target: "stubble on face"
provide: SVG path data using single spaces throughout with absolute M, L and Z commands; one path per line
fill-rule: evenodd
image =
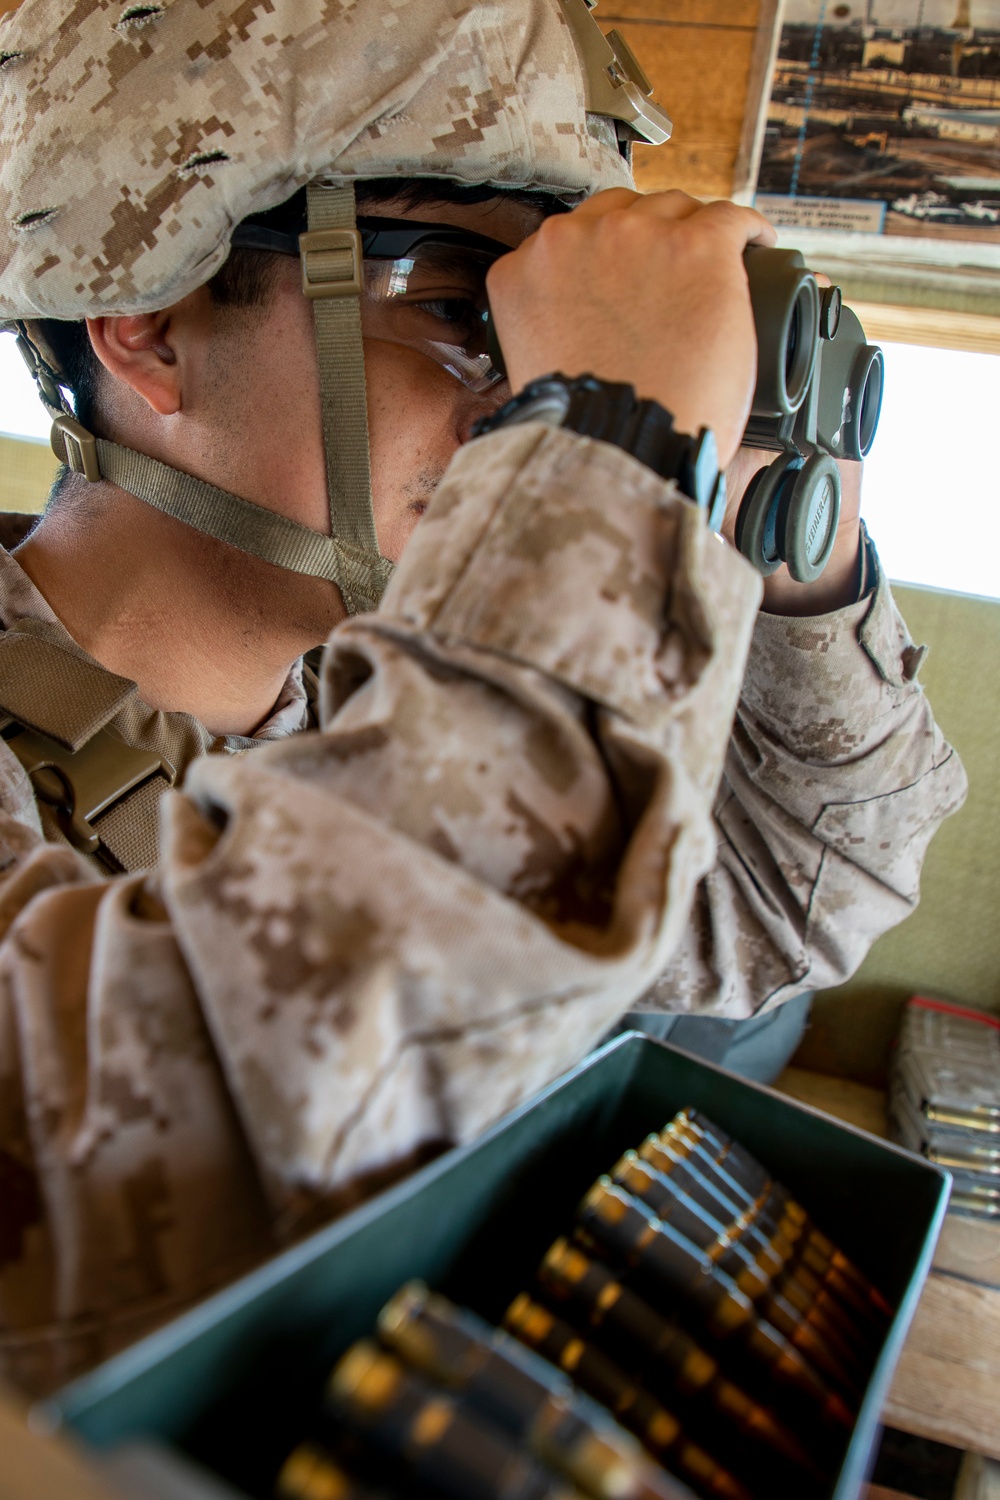
M 424 467 L 403 486 L 403 493 L 409 512 L 419 517 L 424 514 L 446 471 L 446 465 L 438 464 Z

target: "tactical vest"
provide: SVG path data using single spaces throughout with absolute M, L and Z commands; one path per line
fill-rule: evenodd
M 191 714 L 154 712 L 140 700 L 136 684 L 100 666 L 56 625 L 27 618 L 0 632 L 0 736 L 25 770 L 35 792 L 43 829 L 48 841 L 70 843 L 106 875 L 151 868 L 156 864 L 159 850 L 159 800 L 166 790 L 183 778 L 189 764 L 218 742 Z M 20 516 L 4 516 L 0 522 L 0 543 L 14 544 L 29 530 Z M 307 667 L 303 673 L 312 717 L 317 687 L 315 674 Z M 248 750 L 261 742 L 230 736 L 229 749 Z

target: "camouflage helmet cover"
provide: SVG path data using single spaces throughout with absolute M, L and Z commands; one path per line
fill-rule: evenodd
M 207 281 L 226 259 L 233 225 L 290 197 L 303 183 L 397 176 L 540 188 L 565 196 L 631 182 L 610 121 L 595 112 L 592 51 L 605 45 L 582 0 L 175 0 L 123 6 L 120 0 L 26 0 L 0 26 L 0 319 L 68 318 L 149 311 L 168 305 Z M 580 16 L 593 34 L 580 46 Z

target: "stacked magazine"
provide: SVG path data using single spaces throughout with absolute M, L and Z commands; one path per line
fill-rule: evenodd
M 908 1001 L 893 1058 L 890 1085 L 890 1117 L 894 1137 L 905 1146 L 951 1171 L 955 1181 L 948 1210 L 1000 1219 L 1000 1018 L 939 1000 L 916 997 Z

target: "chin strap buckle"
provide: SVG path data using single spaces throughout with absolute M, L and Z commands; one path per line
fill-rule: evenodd
M 302 287 L 304 296 L 311 300 L 361 295 L 363 289 L 362 270 L 363 253 L 361 235 L 357 229 L 335 228 L 308 231 L 299 237 L 302 272 Z
M 83 474 L 88 481 L 97 482 L 102 479 L 96 441 L 93 435 L 73 417 L 62 415 L 53 420 L 50 440 L 53 453 L 74 472 Z

